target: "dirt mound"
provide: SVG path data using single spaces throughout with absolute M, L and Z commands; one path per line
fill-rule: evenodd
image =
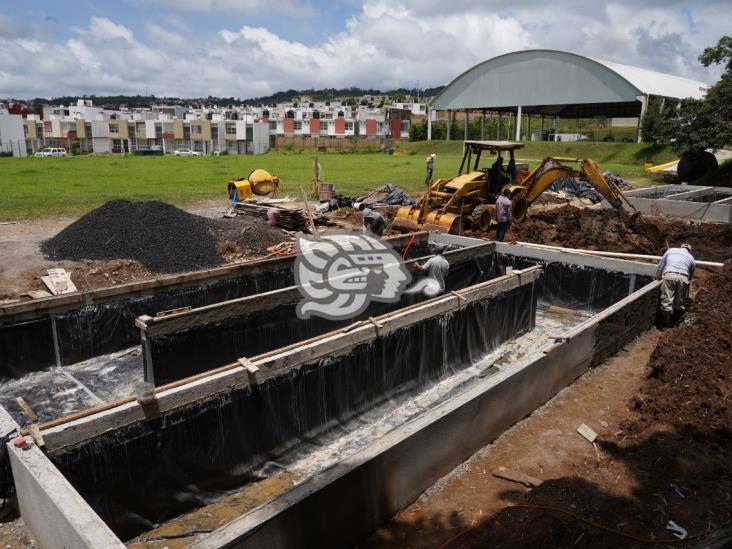
M 266 249 L 287 239 L 288 235 L 278 228 L 269 226 L 265 220 L 246 215 L 239 215 L 235 218 L 213 219 L 206 220 L 208 224 L 213 230 L 219 243 L 219 253 L 225 255 L 233 251 L 242 255 L 267 254 Z M 230 243 L 223 245 L 223 253 L 221 249 L 224 242 Z M 236 250 L 232 249 L 232 244 L 236 246 Z
M 724 270 L 709 276 L 702 283 L 697 293 L 696 302 L 690 312 L 690 320 L 683 325 L 665 333 L 659 342 L 649 362 L 651 374 L 640 398 L 632 403 L 642 414 L 641 423 L 658 421 L 674 424 L 690 425 L 702 430 L 732 429 L 732 409 L 729 398 L 732 393 L 732 277 L 732 259 L 725 263 Z
M 523 241 L 577 248 L 660 255 L 668 246 L 677 246 L 686 241 L 692 245 L 694 255 L 702 260 L 722 261 L 732 256 L 732 227 L 727 225 L 714 225 L 645 215 L 631 228 L 626 225 L 613 209 L 580 209 L 570 206 L 560 208 L 534 213 L 525 222 L 513 224 L 506 240 Z
M 132 259 L 138 261 L 148 269 L 158 272 L 178 272 L 213 267 L 223 263 L 223 259 L 216 253 L 217 237 L 205 219 L 186 212 L 171 205 L 156 201 L 134 202 L 123 200 L 113 200 L 88 213 L 50 239 L 43 242 L 41 248 L 47 258 L 57 260 L 99 260 Z

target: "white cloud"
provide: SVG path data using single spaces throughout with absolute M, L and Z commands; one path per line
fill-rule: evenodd
M 156 24 L 151 23 L 147 23 L 146 27 L 148 35 L 153 42 L 162 44 L 176 49 L 183 48 L 186 44 L 185 38 L 181 35 L 173 31 L 168 30 Z
M 269 0 L 153 0 L 154 2 L 171 9 L 196 12 L 208 12 L 226 15 L 244 13 L 289 12 L 293 12 L 299 16 L 314 16 L 316 12 L 310 4 L 293 0 L 279 0 L 275 1 Z
M 146 24 L 144 42 L 130 28 L 103 17 L 91 17 L 87 26 L 73 29 L 73 36 L 62 43 L 0 33 L 0 95 L 19 96 L 104 93 L 147 93 L 191 97 L 211 95 L 253 97 L 291 88 L 362 86 L 374 88 L 415 87 L 417 80 L 422 87 L 444 84 L 478 62 L 503 53 L 532 47 L 565 50 L 597 58 L 674 73 L 711 83 L 720 72 L 701 67 L 696 58 L 704 47 L 714 44 L 732 25 L 732 13 L 709 3 L 686 4 L 651 0 L 639 6 L 627 0 L 616 0 L 601 7 L 577 0 L 564 0 L 563 7 L 531 0 L 515 0 L 506 11 L 494 6 L 462 0 L 402 0 L 398 1 L 366 0 L 361 9 L 345 22 L 342 30 L 315 44 L 296 42 L 260 26 L 245 25 L 239 28 L 223 28 L 202 40 L 196 29 L 173 23 L 174 14 Z M 196 4 L 206 9 L 224 9 L 233 6 L 233 0 L 197 0 Z M 255 9 L 261 1 L 237 3 L 237 9 Z

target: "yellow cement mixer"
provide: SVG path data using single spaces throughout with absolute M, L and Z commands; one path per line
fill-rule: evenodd
M 240 202 L 251 198 L 255 195 L 265 197 L 275 195 L 279 184 L 279 178 L 262 169 L 256 169 L 249 174 L 246 178 L 237 178 L 229 181 L 227 186 L 229 198 L 231 202 Z

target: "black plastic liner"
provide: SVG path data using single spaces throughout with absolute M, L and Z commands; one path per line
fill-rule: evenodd
M 366 411 L 382 405 L 384 413 L 428 387 L 431 383 L 473 363 L 505 341 L 534 329 L 537 296 L 534 283 L 466 305 L 462 309 L 427 319 L 378 338 L 375 342 L 354 347 L 350 352 L 294 368 L 252 387 L 232 392 L 146 422 L 129 425 L 51 457 L 71 483 L 120 538 L 129 539 L 169 519 L 206 504 L 223 493 L 287 465 L 307 451 L 342 434 Z
M 145 378 L 156 386 L 175 381 L 236 361 L 239 357 L 251 357 L 347 326 L 356 321 L 378 316 L 428 299 L 421 294 L 402 295 L 400 302 L 390 303 L 373 302 L 361 315 L 346 320 L 336 321 L 315 317 L 305 320 L 298 319 L 295 312 L 297 301 L 271 308 L 265 306 L 260 310 L 250 314 L 234 317 L 221 322 L 207 323 L 176 333 L 149 337 L 142 343 L 145 347 Z M 458 290 L 500 276 L 491 253 L 452 263 L 446 283 L 446 291 Z M 148 351 L 152 362 L 152 368 L 148 363 Z M 152 369 L 152 378 L 148 375 Z
M 531 266 L 540 265 L 545 271 L 539 281 L 539 299 L 552 305 L 595 312 L 605 309 L 654 280 L 652 276 L 639 275 L 561 262 L 545 261 L 533 258 L 495 253 L 494 271 L 504 273 L 506 267 L 521 269 Z
M 187 306 L 198 307 L 295 285 L 293 263 L 279 264 L 268 270 L 236 276 L 169 289 L 152 289 L 144 294 L 133 297 L 116 295 L 105 302 L 74 308 L 55 316 L 60 365 L 69 365 L 100 355 L 124 349 L 140 343 L 139 330 L 134 323 L 135 318 L 142 315 L 154 316 L 158 312 Z M 56 365 L 56 353 L 49 315 L 30 321 L 0 323 L 0 378 L 14 378 L 27 373 L 41 370 Z M 407 258 L 421 257 L 428 253 L 428 242 L 414 242 L 409 249 Z M 402 252 L 405 246 L 394 246 L 395 250 Z

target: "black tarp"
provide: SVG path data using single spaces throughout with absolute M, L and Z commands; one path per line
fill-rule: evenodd
M 224 278 L 182 286 L 153 288 L 141 294 L 115 296 L 95 304 L 78 306 L 54 315 L 61 366 L 73 364 L 93 357 L 127 348 L 140 343 L 139 330 L 134 323 L 135 318 L 142 315 L 154 316 L 157 312 L 189 306 L 193 308 L 291 286 L 295 283 L 292 263 L 277 263 L 267 270 L 263 269 L 253 274 L 234 275 Z M 42 370 L 56 364 L 54 343 L 49 314 L 31 320 L 0 322 L 0 378 L 14 378 L 25 373 Z M 407 255 L 408 260 L 428 254 L 428 242 L 416 242 L 411 245 Z M 393 247 L 401 254 L 406 245 Z
M 473 363 L 506 340 L 533 329 L 536 310 L 535 282 L 502 294 L 467 304 L 462 309 L 426 319 L 353 348 L 350 352 L 291 369 L 251 387 L 226 394 L 99 437 L 50 457 L 60 470 L 118 536 L 127 540 L 155 525 L 210 502 L 227 490 L 241 486 L 262 475 L 262 468 L 283 467 L 312 448 L 348 430 L 348 425 L 368 410 L 381 405 L 384 412 L 427 388 L 431 383 Z
M 421 294 L 404 294 L 399 302 L 389 303 L 373 302 L 364 312 L 356 317 L 338 321 L 315 317 L 305 320 L 299 319 L 295 312 L 297 301 L 259 310 L 252 313 L 230 318 L 225 321 L 206 323 L 171 334 L 148 336 L 144 342 L 145 370 L 146 380 L 157 386 L 179 380 L 235 361 L 241 357 L 251 357 L 347 326 L 356 321 L 378 316 L 427 299 Z M 500 276 L 491 252 L 451 264 L 446 286 L 447 291 L 458 290 Z M 148 379 L 148 374 L 152 370 L 154 379 Z M 152 369 L 147 363 L 149 354 L 152 364 Z

